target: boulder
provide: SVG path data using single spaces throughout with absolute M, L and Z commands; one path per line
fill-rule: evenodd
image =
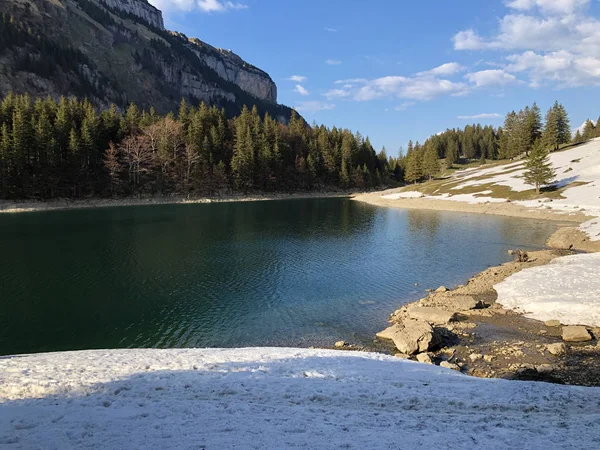
M 481 302 L 477 301 L 474 297 L 465 295 L 455 296 L 449 298 L 449 303 L 455 311 L 467 311 L 480 308 L 482 306 Z
M 459 371 L 461 370 L 460 366 L 456 365 L 458 364 L 451 363 L 447 361 L 443 361 L 440 363 L 440 367 L 444 367 L 445 368 L 454 370 Z
M 435 325 L 443 325 L 455 320 L 455 313 L 449 312 L 438 308 L 428 307 L 412 307 L 407 310 L 408 315 L 411 319 L 422 320 Z
M 567 348 L 565 344 L 563 343 L 553 343 L 555 344 L 550 344 L 546 346 L 546 348 L 550 354 L 557 356 L 561 356 L 567 353 Z
M 558 320 L 549 320 L 544 323 L 546 327 L 559 327 L 561 326 L 561 322 Z
M 395 324 L 376 334 L 376 338 L 382 339 L 393 340 L 394 336 L 395 336 L 400 332 L 401 332 L 403 328 L 400 324 Z
M 346 346 L 346 342 L 344 341 L 339 341 L 335 343 L 335 347 L 338 348 L 342 348 Z
M 416 356 L 417 361 L 421 363 L 428 364 L 433 364 L 433 362 L 429 354 L 427 353 L 421 353 Z
M 592 337 L 588 331 L 585 326 L 565 326 L 562 330 L 562 339 L 566 342 L 584 342 L 591 341 Z
M 469 356 L 469 357 L 472 362 L 475 362 L 483 359 L 483 355 L 482 354 L 474 353 Z
M 434 292 L 439 293 L 444 293 L 448 291 L 448 290 L 445 286 L 441 286 Z
M 556 367 L 552 365 L 548 364 L 543 364 L 536 367 L 536 371 L 541 374 L 548 374 L 554 372 L 556 369 Z
M 400 324 L 396 324 L 377 334 L 377 337 L 383 339 L 389 339 L 393 341 L 399 351 L 404 354 L 411 355 L 418 353 L 426 352 L 440 343 L 440 339 L 431 326 L 426 321 L 420 320 L 413 320 L 409 319 Z

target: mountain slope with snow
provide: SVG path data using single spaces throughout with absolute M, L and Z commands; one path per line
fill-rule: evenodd
M 445 448 L 507 448 L 512 447 L 550 449 L 600 446 L 600 389 L 472 378 L 439 367 L 415 363 L 377 354 L 294 349 L 188 350 L 133 350 L 91 351 L 0 358 L 0 448 L 142 448 L 146 449 L 195 448 L 342 448 L 348 449 Z
M 509 199 L 514 203 L 532 209 L 542 208 L 563 214 L 582 213 L 595 218 L 581 225 L 581 229 L 587 233 L 592 241 L 600 241 L 600 137 L 581 145 L 550 154 L 550 160 L 556 172 L 556 182 L 547 187 L 554 188 L 537 197 L 532 186 L 526 184 L 523 178 L 525 171 L 525 160 L 457 171 L 449 177 L 435 182 L 412 186 L 384 196 L 387 200 L 400 200 L 419 196 L 425 199 L 456 201 L 472 204 L 501 203 Z

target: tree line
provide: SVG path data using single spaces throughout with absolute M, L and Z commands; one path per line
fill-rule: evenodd
M 403 170 L 403 181 L 414 183 L 433 178 L 439 174 L 443 166 L 450 169 L 456 163 L 480 160 L 483 164 L 487 160 L 512 159 L 520 155 L 528 155 L 537 143 L 544 149 L 558 150 L 560 146 L 571 142 L 571 129 L 567 112 L 562 104 L 556 102 L 547 112 L 543 121 L 540 109 L 536 103 L 517 112 L 512 111 L 507 114 L 503 125 L 495 130 L 492 126 L 468 125 L 463 129 L 450 129 L 429 138 L 422 144 L 409 141 L 405 157 L 399 163 Z M 599 133 L 595 128 L 588 135 Z
M 172 195 L 199 196 L 233 192 L 266 192 L 307 190 L 364 189 L 403 180 L 398 158 L 388 158 L 384 150 L 377 155 L 368 138 L 349 130 L 315 125 L 310 127 L 294 112 L 288 124 L 280 123 L 267 114 L 261 117 L 256 107 L 243 109 L 239 116 L 229 120 L 224 110 L 202 104 L 198 107 L 193 107 L 182 101 L 177 114 L 158 115 L 153 109 L 146 111 L 132 103 L 123 114 L 114 104 L 100 113 L 89 101 L 63 97 L 57 101 L 50 98 L 32 100 L 29 96 L 9 94 L 0 102 L 0 198 L 12 199 L 84 198 L 93 196 Z

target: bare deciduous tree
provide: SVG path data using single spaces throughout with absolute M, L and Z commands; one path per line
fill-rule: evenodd
M 119 183 L 119 176 L 121 169 L 121 164 L 119 160 L 119 151 L 115 145 L 111 141 L 109 144 L 109 148 L 106 150 L 104 160 L 104 165 L 108 172 L 110 179 L 111 195 L 114 195 L 115 186 Z
M 123 140 L 120 146 L 120 150 L 124 155 L 127 161 L 128 165 L 130 181 L 133 183 L 134 189 L 139 191 L 140 181 L 142 174 L 151 171 L 155 161 L 155 158 L 147 136 L 129 136 Z

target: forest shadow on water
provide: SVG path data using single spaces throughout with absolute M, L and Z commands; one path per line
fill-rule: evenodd
M 425 289 L 464 283 L 474 273 L 507 260 L 509 248 L 541 248 L 556 225 L 539 221 L 447 212 L 387 209 L 338 198 L 197 205 L 170 205 L 29 213 L 0 216 L 0 288 L 2 307 L 0 311 L 0 354 L 105 348 L 158 347 L 330 346 L 338 339 L 368 344 L 398 306 L 421 297 Z

